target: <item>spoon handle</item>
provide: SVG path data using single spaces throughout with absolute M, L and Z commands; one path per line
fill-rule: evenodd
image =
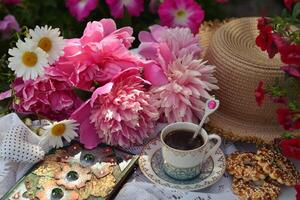
M 192 139 L 195 139 L 196 138 L 199 133 L 200 135 L 200 132 L 204 123 L 206 120 L 205 119 L 207 118 L 207 114 L 205 114 L 202 119 L 196 130 L 194 134 Z

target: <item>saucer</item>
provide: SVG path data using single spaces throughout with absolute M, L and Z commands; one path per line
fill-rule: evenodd
M 189 180 L 177 180 L 172 178 L 165 173 L 163 169 L 163 162 L 161 148 L 161 143 L 160 139 L 154 139 L 144 146 L 141 155 L 139 159 L 139 166 L 144 175 L 150 180 L 154 183 L 173 188 L 187 190 L 197 190 L 205 188 L 217 182 L 223 175 L 225 171 L 226 167 L 225 160 L 225 156 L 221 149 L 219 149 L 210 157 L 207 160 L 203 165 L 200 175 L 193 179 Z

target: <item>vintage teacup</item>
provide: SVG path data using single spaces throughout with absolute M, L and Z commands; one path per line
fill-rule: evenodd
M 177 130 L 185 130 L 193 132 L 197 129 L 197 125 L 192 123 L 184 122 L 179 122 L 168 125 L 164 128 L 161 133 L 162 150 L 162 154 L 164 161 L 163 168 L 166 174 L 175 179 L 181 180 L 185 180 L 194 178 L 199 175 L 201 171 L 202 165 L 206 160 L 208 158 L 218 149 L 221 143 L 221 139 L 220 136 L 213 134 L 208 135 L 204 129 L 201 130 L 201 136 L 203 140 L 203 145 L 194 149 L 188 150 L 181 150 L 173 148 L 167 145 L 164 139 L 168 134 Z M 216 144 L 212 147 L 208 142 L 213 139 L 217 140 Z

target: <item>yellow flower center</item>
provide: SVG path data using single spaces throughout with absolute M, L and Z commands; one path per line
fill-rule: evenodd
M 53 126 L 51 131 L 52 135 L 57 136 L 62 136 L 64 133 L 66 129 L 66 128 L 65 124 L 61 123 L 57 123 L 59 124 L 56 124 Z
M 45 52 L 49 52 L 50 51 L 52 47 L 52 43 L 50 39 L 48 37 L 44 37 L 42 38 L 41 38 L 38 44 L 38 48 L 39 47 L 45 51 Z
M 184 10 L 179 10 L 176 12 L 176 16 L 179 17 L 184 17 L 186 14 Z
M 27 51 L 23 54 L 22 59 L 23 63 L 28 67 L 31 67 L 35 66 L 38 60 L 37 54 L 33 52 Z

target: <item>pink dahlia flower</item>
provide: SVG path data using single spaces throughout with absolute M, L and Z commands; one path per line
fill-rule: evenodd
M 149 26 L 150 32 L 144 31 L 139 32 L 139 39 L 141 43 L 138 49 L 139 54 L 146 58 L 146 59 L 150 59 L 157 60 L 159 52 L 160 52 L 159 47 L 160 49 L 161 44 L 165 43 L 171 51 L 175 58 L 181 57 L 188 54 L 192 54 L 196 58 L 200 58 L 200 54 L 202 50 L 199 44 L 199 36 L 192 33 L 190 29 L 177 27 L 175 28 L 169 28 L 158 25 Z
M 84 20 L 88 15 L 89 17 L 90 12 L 96 8 L 98 4 L 98 0 L 66 0 L 66 6 L 69 10 L 71 14 L 71 15 L 75 17 L 77 21 L 80 21 Z
M 96 146 L 101 140 L 110 145 L 129 146 L 135 144 L 140 144 L 154 132 L 155 124 L 159 116 L 157 109 L 152 104 L 150 94 L 145 87 L 150 84 L 139 76 L 140 70 L 136 68 L 130 68 L 117 75 L 112 81 L 94 91 L 88 105 L 83 106 L 73 113 L 72 118 L 85 125 L 84 129 L 80 128 L 80 140 L 86 147 L 91 148 Z M 95 138 L 95 134 L 97 134 L 99 139 L 97 140 L 93 139 L 93 140 L 86 138 Z M 86 123 L 88 119 L 88 123 L 93 125 L 92 127 Z
M 87 90 L 92 90 L 93 83 L 96 82 L 102 84 L 109 82 L 116 74 L 130 67 L 139 67 L 142 60 L 128 50 L 134 39 L 132 36 L 132 29 L 128 27 L 117 29 L 114 21 L 110 19 L 103 19 L 98 22 L 89 22 L 85 28 L 83 36 L 79 39 L 66 40 L 66 44 L 64 50 L 64 56 L 59 61 L 56 66 L 57 68 L 65 73 L 72 84 L 76 87 Z
M 126 7 L 128 11 L 129 14 L 133 16 L 139 16 L 142 11 L 143 13 L 144 7 L 144 0 L 106 0 L 106 2 L 108 5 L 111 11 L 111 15 L 116 18 L 122 18 L 124 14 L 124 8 Z
M 81 102 L 74 92 L 73 93 L 72 87 L 65 79 L 55 68 L 50 67 L 46 69 L 45 76 L 39 77 L 35 80 L 24 81 L 21 79 L 16 79 L 13 84 L 13 89 L 15 93 L 15 100 L 13 103 L 13 107 L 17 112 L 27 114 L 38 114 L 53 120 L 58 120 L 67 119 L 74 110 L 80 106 Z
M 163 119 L 170 123 L 174 122 L 183 121 L 192 122 L 197 123 L 202 117 L 204 113 L 205 103 L 207 99 L 211 97 L 208 92 L 219 88 L 215 85 L 218 81 L 214 78 L 213 73 L 216 66 L 208 65 L 201 60 L 194 59 L 192 55 L 188 55 L 166 62 L 167 66 L 161 66 L 162 70 L 157 72 L 158 73 L 145 74 L 145 77 L 158 77 L 164 75 L 167 77 L 168 83 L 157 84 L 152 87 L 151 91 L 154 104 L 158 109 Z
M 13 15 L 6 15 L 3 20 L 0 21 L 0 32 L 3 39 L 5 39 L 9 38 L 9 37 L 13 31 L 15 31 L 19 32 L 20 30 L 20 29 L 19 25 L 17 21 Z
M 2 1 L 6 4 L 17 4 L 21 3 L 21 0 L 4 0 Z
M 159 7 L 158 12 L 160 19 L 162 25 L 165 25 L 171 27 L 177 27 L 175 26 L 183 27 L 187 27 L 191 29 L 193 33 L 199 32 L 198 31 L 199 27 L 201 23 L 204 19 L 205 14 L 201 7 L 196 1 L 192 0 L 164 0 L 162 4 Z

